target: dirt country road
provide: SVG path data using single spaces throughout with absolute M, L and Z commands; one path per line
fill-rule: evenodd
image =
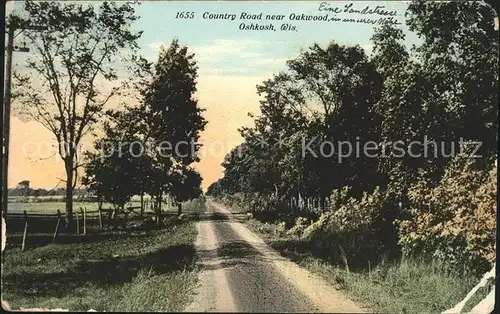
M 264 243 L 262 239 L 248 229 L 241 223 L 235 221 L 229 211 L 222 205 L 208 200 L 207 205 L 207 212 L 197 225 L 198 233 L 196 244 L 202 268 L 199 278 L 199 285 L 195 293 L 194 300 L 184 311 L 191 312 L 318 312 L 351 313 L 362 312 L 362 309 L 328 284 L 322 279 L 284 258 Z

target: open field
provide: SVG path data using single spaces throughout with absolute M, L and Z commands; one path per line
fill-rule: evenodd
M 7 235 L 7 250 L 2 253 L 2 299 L 8 301 L 12 309 L 29 308 L 60 308 L 72 311 L 85 311 L 92 309 L 99 311 L 180 311 L 189 301 L 197 279 L 197 269 L 195 265 L 195 249 L 193 245 L 197 233 L 193 220 L 184 219 L 175 222 L 164 229 L 140 231 L 135 230 L 90 230 L 86 236 L 65 234 L 61 235 L 56 244 L 50 244 L 51 233 L 30 234 L 27 250 L 21 253 L 20 246 L 22 235 L 18 232 Z M 190 202 L 185 211 L 192 214 L 204 209 L 201 202 Z
M 53 214 L 57 213 L 58 208 L 63 214 L 65 210 L 65 202 L 29 202 L 27 203 L 9 203 L 8 211 L 14 213 L 21 213 L 26 210 L 28 214 L 32 213 L 43 214 Z M 84 207 L 89 211 L 94 211 L 98 210 L 98 204 L 90 202 L 74 202 L 73 206 L 74 210 L 78 210 L 80 207 Z M 103 208 L 109 208 L 113 205 L 109 204 L 103 204 Z
M 13 201 L 12 197 L 9 197 L 9 204 L 8 211 L 14 213 L 21 213 L 26 210 L 28 214 L 33 213 L 41 214 L 45 213 L 50 214 L 56 214 L 58 209 L 63 213 L 65 210 L 65 204 L 63 200 L 55 201 L 46 201 L 46 200 L 39 202 L 32 200 L 28 202 L 19 202 Z M 74 201 L 73 206 L 74 210 L 78 210 L 80 207 L 85 208 L 89 211 L 98 211 L 98 202 L 82 202 Z M 126 207 L 136 207 L 140 206 L 140 197 L 134 197 L 126 205 Z M 177 207 L 163 204 L 161 208 L 165 211 L 177 211 Z M 103 203 L 102 208 L 113 208 L 113 205 L 109 203 Z M 145 202 L 147 199 L 147 209 L 149 209 L 150 199 L 145 197 Z M 189 202 L 187 202 L 182 206 L 189 209 Z M 50 200 L 58 197 L 50 196 Z
M 63 195 L 47 195 L 43 196 L 9 196 L 9 203 L 16 203 L 37 202 L 63 202 L 66 196 Z M 140 202 L 140 195 L 135 195 L 131 198 L 131 202 Z M 73 201 L 78 202 L 82 196 L 75 195 L 73 197 Z M 143 200 L 146 201 L 150 201 L 151 199 L 150 195 L 144 195 Z

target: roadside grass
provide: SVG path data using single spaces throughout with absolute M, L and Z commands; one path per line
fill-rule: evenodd
M 445 272 L 439 263 L 422 262 L 416 259 L 410 259 L 389 263 L 381 263 L 377 265 L 367 265 L 365 269 L 348 271 L 344 264 L 333 264 L 314 255 L 314 248 L 305 241 L 286 235 L 278 224 L 262 223 L 254 219 L 250 219 L 245 222 L 250 229 L 261 236 L 265 242 L 284 256 L 291 259 L 299 265 L 323 277 L 336 288 L 346 293 L 350 298 L 371 311 L 390 313 L 439 313 L 452 307 L 462 300 L 473 287 L 479 283 L 480 278 L 470 275 Z M 469 311 L 489 293 L 489 287 L 480 288 L 477 292 L 467 303 L 463 311 Z
M 193 243 L 197 234 L 193 219 L 181 219 L 166 229 L 142 231 L 103 231 L 98 234 L 86 235 L 65 235 L 64 243 L 56 244 L 32 245 L 23 253 L 18 246 L 2 251 L 2 299 L 10 304 L 11 309 L 30 308 L 60 308 L 72 311 L 87 311 L 91 309 L 98 311 L 179 311 L 189 302 L 196 283 L 198 270 L 195 264 L 195 249 Z M 47 243 L 43 241 L 36 241 L 37 237 L 48 237 L 44 234 L 30 234 L 31 243 Z M 202 209 L 191 205 L 191 214 Z

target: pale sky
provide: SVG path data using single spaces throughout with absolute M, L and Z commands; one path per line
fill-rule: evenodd
M 179 1 L 165 2 L 154 1 L 135 5 L 137 15 L 141 17 L 132 28 L 145 32 L 139 42 L 144 56 L 152 61 L 156 61 L 158 48 L 163 44 L 168 45 L 176 37 L 194 53 L 199 66 L 198 91 L 196 96 L 201 107 L 206 108 L 204 115 L 208 122 L 206 129 L 202 134 L 202 143 L 201 162 L 194 165 L 203 177 L 203 189 L 222 176 L 223 167 L 220 165 L 225 154 L 242 141 L 237 129 L 242 126 L 252 126 L 252 119 L 248 117 L 248 112 L 259 113 L 259 98 L 256 93 L 256 86 L 276 73 L 286 69 L 285 61 L 297 56 L 301 49 L 305 49 L 315 43 L 325 46 L 332 40 L 348 45 L 360 44 L 367 52 L 371 51 L 370 38 L 374 29 L 372 25 L 355 23 L 300 21 L 291 22 L 299 29 L 295 32 L 285 32 L 278 30 L 282 23 L 288 23 L 289 14 L 326 14 L 318 11 L 320 1 L 269 2 L 261 1 L 228 2 L 220 1 L 188 2 Z M 52 139 L 51 133 L 34 121 L 24 122 L 14 115 L 11 119 L 11 148 L 9 166 L 9 187 L 14 187 L 19 181 L 30 180 L 32 187 L 52 188 L 65 178 L 63 162 L 56 156 L 40 160 L 41 155 L 50 156 L 47 145 Z M 284 14 L 287 21 L 273 21 L 277 31 L 244 31 L 237 29 L 240 23 L 239 16 L 244 12 L 251 14 Z M 385 6 L 385 10 L 395 10 L 399 12 L 397 19 L 404 24 L 404 14 L 407 4 L 402 1 L 360 1 L 348 2 L 336 1 L 331 3 L 341 7 L 351 2 L 354 8 L 362 9 L 366 6 Z M 202 17 L 204 12 L 237 14 L 237 20 L 209 20 Z M 195 19 L 175 19 L 176 12 L 195 12 Z M 23 63 L 22 53 L 14 53 L 14 63 Z M 407 41 L 408 46 L 416 41 L 414 34 L 409 34 Z M 86 139 L 86 145 L 90 146 L 90 139 Z M 91 1 L 97 6 L 99 1 Z M 263 20 L 259 24 L 269 24 Z M 114 104 L 121 100 L 115 99 Z

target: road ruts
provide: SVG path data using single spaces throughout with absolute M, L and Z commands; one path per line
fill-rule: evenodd
M 319 312 L 352 313 L 363 312 L 361 308 L 351 301 L 320 278 L 284 258 L 264 243 L 262 239 L 252 232 L 242 224 L 234 220 L 228 210 L 224 206 L 207 200 L 207 212 L 197 224 L 198 234 L 196 245 L 202 268 L 199 278 L 199 285 L 195 292 L 194 301 L 184 310 L 190 312 Z

